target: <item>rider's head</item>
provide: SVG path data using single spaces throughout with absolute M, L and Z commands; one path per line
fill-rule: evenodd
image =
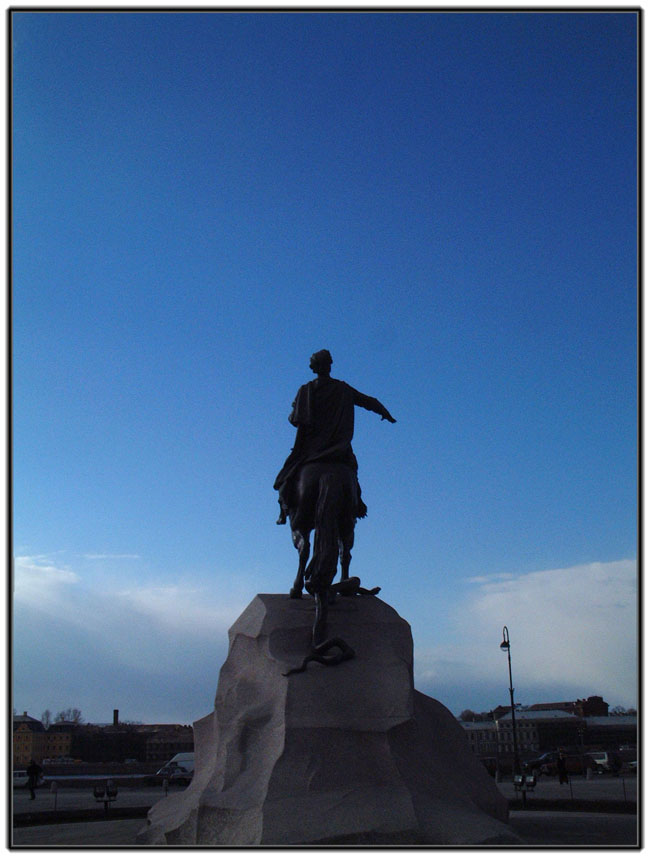
M 329 373 L 333 362 L 330 352 L 324 349 L 312 354 L 310 361 L 310 367 L 312 371 L 318 374 L 325 373 Z

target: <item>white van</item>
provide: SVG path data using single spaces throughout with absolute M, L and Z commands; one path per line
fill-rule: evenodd
M 186 752 L 177 754 L 168 761 L 156 774 L 168 779 L 171 782 L 183 784 L 189 784 L 192 779 L 194 771 L 194 752 Z
M 603 751 L 590 751 L 589 756 L 594 760 L 596 772 L 601 773 L 614 771 L 615 772 L 621 768 L 621 763 L 619 755 L 611 752 Z
M 13 788 L 26 788 L 29 780 L 26 769 L 13 770 Z M 39 775 L 37 786 L 42 786 L 45 782 L 43 776 Z

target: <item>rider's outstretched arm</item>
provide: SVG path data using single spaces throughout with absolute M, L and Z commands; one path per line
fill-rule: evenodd
M 396 421 L 381 402 L 375 398 L 363 394 L 353 388 L 354 394 L 354 404 L 368 410 L 381 415 L 382 420 L 385 419 L 394 424 Z

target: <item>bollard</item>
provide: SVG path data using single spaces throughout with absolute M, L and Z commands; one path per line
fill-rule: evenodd
M 624 775 L 621 775 L 621 779 L 623 790 L 624 801 L 628 802 L 627 801 L 625 779 Z
M 520 774 L 515 774 L 513 777 L 513 784 L 515 792 L 520 794 L 522 803 L 522 807 L 526 807 L 526 781 L 524 776 Z
M 54 809 L 56 812 L 57 808 L 58 788 L 58 784 L 56 781 L 52 781 L 50 785 L 50 791 L 54 796 Z
M 108 813 L 109 806 L 109 802 L 115 801 L 118 794 L 118 790 L 113 781 L 109 779 L 106 784 L 106 796 L 105 809 Z
M 169 781 L 166 777 L 164 780 L 163 778 L 162 786 L 166 796 L 168 795 L 169 783 Z
M 105 786 L 94 786 L 93 791 L 96 802 L 103 802 L 105 812 L 108 813 L 110 805 L 110 803 L 116 799 L 118 792 L 117 787 L 115 787 L 113 781 L 108 779 Z

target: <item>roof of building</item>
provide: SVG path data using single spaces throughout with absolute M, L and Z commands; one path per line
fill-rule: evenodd
M 617 715 L 615 716 L 585 716 L 584 720 L 588 726 L 602 726 L 615 728 L 618 726 L 637 726 L 637 716 L 631 715 Z
M 558 720 L 577 721 L 581 720 L 575 715 L 564 710 L 535 710 L 530 709 L 526 710 L 515 710 L 516 721 L 541 721 Z M 511 712 L 496 720 L 511 723 Z
M 494 721 L 481 721 L 477 722 L 471 721 L 459 721 L 460 725 L 467 730 L 486 730 L 490 729 L 495 730 L 496 725 Z
M 528 711 L 553 710 L 557 710 L 561 711 L 566 710 L 572 710 L 576 703 L 569 701 L 561 701 L 563 702 L 541 703 L 533 704 L 527 707 Z
M 13 715 L 13 730 L 17 729 L 21 725 L 26 725 L 31 732 L 44 732 L 45 729 L 41 721 L 32 717 L 27 715 L 26 711 L 21 716 Z

